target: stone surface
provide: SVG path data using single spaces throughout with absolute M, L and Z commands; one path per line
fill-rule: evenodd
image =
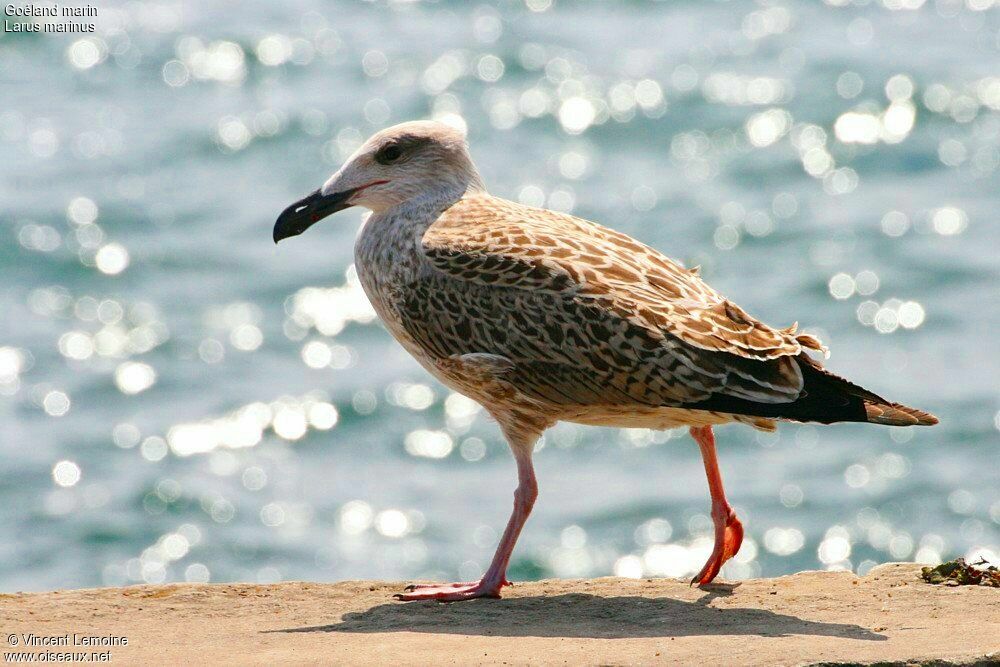
M 1000 659 L 1000 589 L 981 587 L 943 587 L 921 582 L 918 565 L 889 563 L 860 578 L 850 573 L 806 572 L 784 577 L 713 585 L 707 591 L 689 587 L 686 582 L 658 579 L 547 580 L 506 587 L 504 599 L 443 604 L 434 602 L 400 603 L 391 598 L 403 585 L 383 582 L 169 585 L 0 595 L 0 624 L 7 644 L 2 651 L 111 651 L 111 663 L 230 664 L 462 664 L 485 663 L 530 664 L 617 664 L 794 665 L 820 663 L 915 663 L 996 664 Z M 29 632 L 38 637 L 89 635 L 128 637 L 127 646 L 23 646 Z M 10 647 L 10 634 L 16 635 L 20 646 Z

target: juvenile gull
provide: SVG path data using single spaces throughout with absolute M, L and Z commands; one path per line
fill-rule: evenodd
M 591 425 L 663 429 L 686 425 L 701 450 L 712 500 L 715 542 L 712 554 L 692 583 L 708 584 L 742 544 L 743 527 L 725 498 L 711 427 L 737 421 L 762 430 L 775 430 L 777 420 L 820 423 L 861 422 L 898 426 L 936 424 L 931 414 L 889 401 L 827 371 L 805 351 L 826 351 L 815 337 L 762 324 L 707 285 L 692 271 L 625 235 L 579 218 L 490 196 L 469 155 L 463 134 L 436 122 L 408 122 L 376 133 L 319 189 L 282 211 L 273 229 L 274 242 L 300 234 L 322 218 L 356 204 L 372 211 L 355 244 L 355 263 L 363 289 L 390 332 L 424 368 L 450 388 L 479 402 L 497 421 L 513 452 L 519 474 L 513 511 L 490 566 L 480 581 L 445 585 L 412 585 L 397 597 L 404 600 L 500 597 L 513 547 L 538 495 L 531 450 L 543 431 L 560 420 Z

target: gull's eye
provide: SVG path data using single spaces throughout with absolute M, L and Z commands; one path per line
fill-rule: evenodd
M 378 151 L 375 156 L 376 161 L 382 164 L 388 164 L 393 162 L 400 158 L 403 152 L 400 146 L 396 144 L 389 144 Z

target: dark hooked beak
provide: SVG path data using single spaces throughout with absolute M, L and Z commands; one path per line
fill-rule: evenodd
M 322 195 L 319 189 L 287 207 L 278 217 L 273 230 L 273 239 L 276 244 L 283 239 L 299 235 L 315 223 L 324 218 L 351 206 L 349 200 L 361 187 L 348 190 L 328 195 Z

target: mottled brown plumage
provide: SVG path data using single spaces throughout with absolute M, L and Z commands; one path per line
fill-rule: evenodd
M 409 283 L 398 317 L 404 330 L 437 359 L 475 353 L 499 355 L 511 363 L 501 377 L 521 394 L 540 403 L 539 409 L 558 419 L 616 424 L 635 424 L 630 408 L 685 408 L 716 413 L 730 406 L 728 415 L 683 414 L 671 409 L 655 415 L 643 410 L 639 420 L 661 427 L 729 420 L 751 421 L 761 428 L 772 428 L 772 418 L 824 421 L 864 420 L 865 409 L 844 415 L 842 400 L 813 405 L 811 413 L 801 411 L 806 378 L 823 374 L 817 361 L 805 357 L 805 350 L 826 350 L 815 337 L 795 333 L 795 326 L 777 330 L 758 321 L 704 283 L 695 271 L 688 270 L 651 248 L 624 235 L 574 216 L 528 207 L 473 190 L 443 212 L 424 232 L 418 249 L 433 268 Z M 918 423 L 927 417 L 829 376 L 826 387 L 876 407 L 883 424 L 896 416 L 905 423 Z M 581 408 L 596 408 L 596 414 L 581 414 Z
M 405 594 L 405 598 L 461 599 L 498 594 L 513 544 L 535 497 L 530 450 L 542 431 L 558 421 L 657 428 L 690 426 L 705 458 L 716 524 L 716 551 L 696 580 L 709 582 L 739 546 L 743 530 L 724 498 L 710 425 L 739 421 L 770 431 L 780 419 L 817 422 L 856 421 L 893 425 L 934 424 L 937 420 L 929 414 L 888 401 L 823 369 L 807 352 L 826 350 L 815 337 L 765 325 L 704 283 L 699 275 L 630 237 L 580 218 L 510 202 L 487 193 L 458 132 L 436 123 L 407 123 L 376 134 L 316 193 L 286 210 L 275 229 L 275 240 L 298 233 L 331 210 L 358 203 L 374 211 L 357 239 L 355 260 L 361 283 L 387 328 L 419 362 L 446 385 L 480 402 L 497 419 L 515 453 L 521 480 L 511 521 L 488 573 L 481 582 Z

